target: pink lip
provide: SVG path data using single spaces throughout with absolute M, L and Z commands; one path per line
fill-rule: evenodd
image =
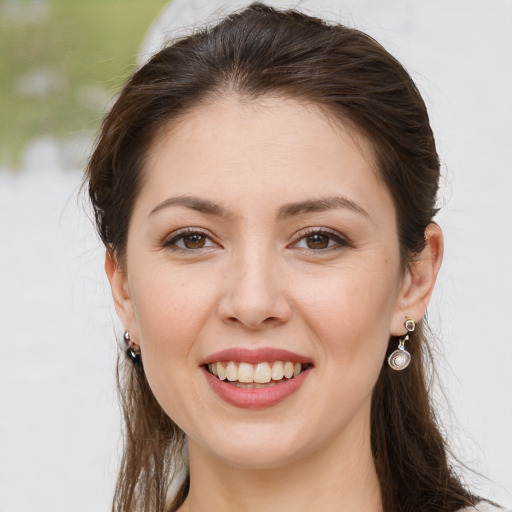
M 240 388 L 222 381 L 212 374 L 203 366 L 204 373 L 209 384 L 215 393 L 222 399 L 229 404 L 239 408 L 254 409 L 271 407 L 284 400 L 299 389 L 307 377 L 311 372 L 312 367 L 309 367 L 296 377 L 286 380 L 279 381 L 270 386 L 262 388 Z M 243 359 L 248 362 L 247 359 Z
M 289 361 L 294 363 L 298 362 L 303 363 L 312 363 L 311 359 L 289 351 L 275 348 L 268 347 L 268 348 L 251 349 L 243 348 L 233 348 L 220 351 L 210 355 L 200 363 L 201 366 L 216 362 L 230 361 L 239 362 L 245 362 L 253 364 L 257 364 L 262 362 L 281 361 Z

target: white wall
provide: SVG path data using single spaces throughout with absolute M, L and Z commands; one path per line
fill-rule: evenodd
M 446 234 L 446 258 L 430 315 L 439 337 L 438 346 L 445 355 L 438 368 L 452 407 L 444 409 L 442 420 L 461 459 L 493 480 L 479 484 L 478 490 L 512 507 L 512 342 L 508 326 L 512 304 L 512 169 L 512 0 L 351 0 L 333 3 L 346 22 L 371 33 L 405 64 L 425 94 L 444 165 L 443 212 L 438 219 Z M 16 176 L 0 172 L 0 512 L 85 512 L 109 510 L 118 452 L 119 421 L 115 399 L 113 371 L 115 356 L 112 307 L 102 270 L 102 251 L 77 200 L 76 189 L 81 180 L 80 172 L 62 168 L 58 144 L 44 138 L 33 145 L 26 155 L 24 172 Z M 189 0 L 187 6 L 201 3 Z

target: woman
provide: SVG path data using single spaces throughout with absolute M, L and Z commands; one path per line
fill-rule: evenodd
M 212 28 L 175 42 L 157 54 L 129 80 L 104 123 L 88 168 L 89 188 L 99 232 L 107 248 L 106 269 L 118 314 L 124 326 L 127 359 L 122 361 L 120 384 L 126 420 L 126 445 L 113 508 L 120 511 L 275 510 L 455 511 L 464 509 L 489 510 L 453 474 L 427 393 L 425 367 L 429 362 L 424 317 L 444 251 L 441 229 L 433 222 L 440 164 L 424 103 L 405 69 L 374 40 L 360 32 L 291 11 L 283 12 L 256 3 Z M 170 481 L 186 459 L 185 478 L 176 493 Z

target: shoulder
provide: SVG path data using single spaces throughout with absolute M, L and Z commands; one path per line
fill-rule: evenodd
M 470 507 L 462 509 L 458 512 L 512 512 L 508 509 L 503 508 L 486 502 L 478 502 L 474 507 Z

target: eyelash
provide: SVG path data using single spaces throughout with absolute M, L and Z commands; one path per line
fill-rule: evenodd
M 309 229 L 302 230 L 296 234 L 297 241 L 292 244 L 292 247 L 304 250 L 312 254 L 317 254 L 332 250 L 336 250 L 342 247 L 351 247 L 351 244 L 349 240 L 336 231 L 325 228 L 307 228 Z M 318 249 L 314 249 L 306 247 L 301 248 L 297 246 L 299 242 L 304 241 L 309 237 L 315 236 L 313 235 L 320 235 L 328 238 L 328 244 L 333 241 L 333 245 Z
M 351 243 L 344 237 L 335 231 L 324 228 L 309 228 L 299 232 L 295 235 L 296 240 L 290 247 L 303 250 L 313 254 L 317 254 L 343 247 L 350 247 Z M 163 242 L 163 246 L 172 250 L 188 252 L 192 252 L 211 247 L 216 244 L 212 240 L 211 236 L 205 231 L 195 228 L 184 228 L 171 234 L 170 238 Z M 309 237 L 320 235 L 328 238 L 327 242 L 328 246 L 314 249 L 308 247 L 298 247 L 299 242 L 304 241 Z M 178 246 L 179 241 L 192 237 L 198 234 L 207 243 L 208 239 L 211 243 L 205 246 L 194 248 Z M 328 245 L 332 242 L 336 243 L 333 245 Z
M 208 232 L 202 230 L 197 228 L 183 228 L 171 234 L 169 238 L 164 241 L 163 246 L 167 248 L 172 250 L 188 252 L 192 252 L 211 247 L 216 244 L 213 242 L 211 237 Z M 202 237 L 205 241 L 208 240 L 212 243 L 204 247 L 193 248 L 181 247 L 177 245 L 180 240 L 194 236 L 194 235 L 198 235 Z

